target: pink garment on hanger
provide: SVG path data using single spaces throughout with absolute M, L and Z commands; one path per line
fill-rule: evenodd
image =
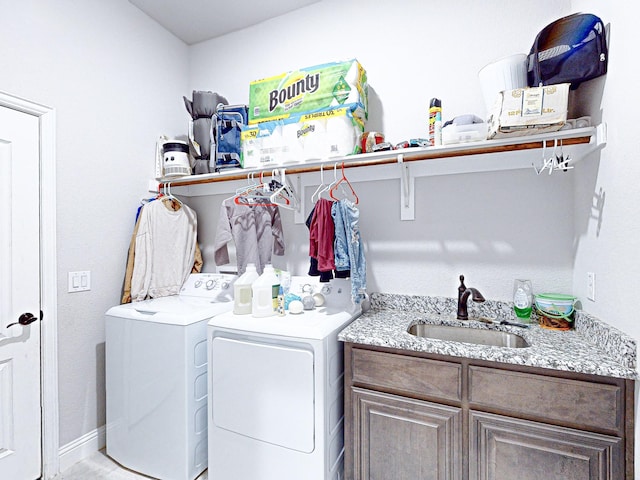
M 321 197 L 316 203 L 310 227 L 310 240 L 309 255 L 318 260 L 318 270 L 322 272 L 325 271 L 330 271 L 335 269 L 334 253 L 334 239 L 335 229 L 333 219 L 331 213 L 333 202 Z

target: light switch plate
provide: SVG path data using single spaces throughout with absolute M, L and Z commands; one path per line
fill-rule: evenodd
M 81 271 L 77 272 L 68 272 L 68 292 L 70 293 L 83 291 L 87 291 L 91 289 L 91 271 Z

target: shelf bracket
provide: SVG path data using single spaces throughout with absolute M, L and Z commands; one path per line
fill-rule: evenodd
M 306 206 L 306 199 L 304 195 L 304 185 L 301 178 L 301 174 L 295 174 L 295 181 L 293 186 L 295 191 L 298 196 L 299 203 L 294 211 L 294 224 L 304 224 L 306 220 L 305 216 Z
M 415 220 L 415 195 L 414 191 L 415 179 L 411 174 L 408 163 L 404 162 L 403 154 L 398 154 L 397 160 L 400 168 L 401 200 L 401 221 L 408 221 Z
M 595 141 L 597 149 L 603 147 L 607 144 L 607 123 L 603 122 L 596 126 Z

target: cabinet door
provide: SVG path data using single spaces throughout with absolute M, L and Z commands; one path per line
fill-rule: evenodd
M 473 411 L 469 412 L 470 421 L 469 480 L 620 480 L 624 478 L 621 465 L 622 442 L 620 438 L 591 433 L 583 431 Z
M 461 433 L 461 409 L 392 395 L 374 392 L 353 387 L 351 391 L 354 423 L 355 444 L 354 449 L 354 480 L 453 480 L 462 478 Z

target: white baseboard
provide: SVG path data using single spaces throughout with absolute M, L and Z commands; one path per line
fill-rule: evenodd
M 63 446 L 59 449 L 60 471 L 62 472 L 76 463 L 85 459 L 99 450 L 105 447 L 106 443 L 106 430 L 104 425 L 97 429 L 88 433 L 69 443 Z

